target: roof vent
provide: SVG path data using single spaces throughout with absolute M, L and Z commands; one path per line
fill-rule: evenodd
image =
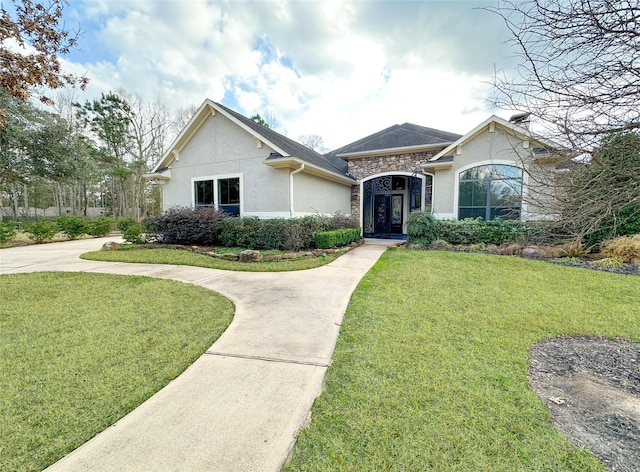
M 530 120 L 530 113 L 527 112 L 523 113 L 513 114 L 509 120 L 510 123 L 520 125 L 526 127 L 527 129 L 529 128 Z

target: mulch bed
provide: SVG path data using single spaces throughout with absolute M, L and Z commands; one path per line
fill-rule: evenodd
M 621 338 L 613 340 L 599 337 L 578 336 L 547 339 L 535 344 L 530 350 L 529 357 L 530 361 L 529 380 L 531 386 L 550 409 L 555 426 L 566 434 L 574 444 L 589 449 L 613 471 L 640 471 L 640 343 Z
M 603 267 L 587 259 L 563 258 L 556 258 L 552 259 L 546 259 L 547 261 L 567 266 L 616 273 L 620 274 L 640 276 L 640 265 L 628 264 L 624 264 L 620 267 Z

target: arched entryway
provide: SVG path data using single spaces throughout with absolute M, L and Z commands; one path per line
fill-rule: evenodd
M 406 217 L 411 211 L 423 209 L 427 205 L 431 205 L 432 183 L 432 175 L 418 175 L 407 173 L 391 173 L 374 176 L 363 181 L 361 191 L 361 214 L 364 237 L 401 238 L 406 234 Z

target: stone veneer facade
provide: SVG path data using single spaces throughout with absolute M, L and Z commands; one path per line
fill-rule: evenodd
M 436 149 L 425 152 L 406 153 L 377 156 L 370 156 L 350 159 L 348 162 L 348 172 L 360 182 L 366 180 L 371 176 L 389 172 L 414 172 L 417 174 L 423 174 L 420 165 L 442 150 Z M 351 214 L 357 217 L 360 215 L 360 185 L 353 185 L 351 193 Z

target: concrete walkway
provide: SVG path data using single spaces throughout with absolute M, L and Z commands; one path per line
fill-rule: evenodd
M 48 471 L 183 471 L 266 472 L 279 470 L 294 444 L 296 434 L 306 421 L 315 398 L 319 395 L 323 378 L 330 363 L 342 318 L 351 295 L 359 281 L 389 245 L 395 245 L 398 241 L 370 240 L 324 267 L 305 271 L 273 273 L 232 272 L 192 267 L 146 264 L 110 263 L 80 260 L 78 255 L 99 248 L 112 237 L 0 250 L 0 274 L 40 271 L 77 271 L 138 275 L 173 279 L 202 286 L 224 295 L 235 304 L 236 313 L 230 326 L 208 351 L 175 380 L 128 415 L 49 468 Z

